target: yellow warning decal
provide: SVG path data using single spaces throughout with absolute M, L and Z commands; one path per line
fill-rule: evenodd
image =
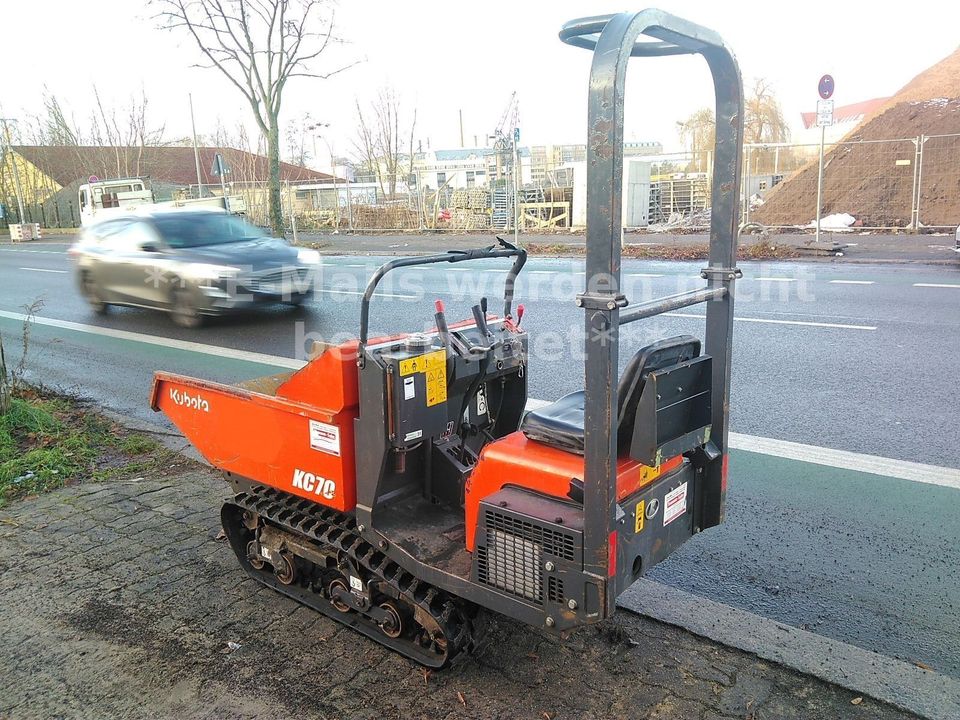
M 401 361 L 399 366 L 401 377 L 417 373 L 424 373 L 426 377 L 426 405 L 430 407 L 447 401 L 446 351 L 441 349 L 419 356 Z
M 635 510 L 635 534 L 639 534 L 644 529 L 645 505 L 645 501 L 642 500 L 637 503 Z
M 426 376 L 426 391 L 427 399 L 426 406 L 430 407 L 447 401 L 447 394 L 446 367 L 427 370 Z
M 404 360 L 400 362 L 399 367 L 401 377 L 420 372 L 426 372 L 431 369 L 441 368 L 446 369 L 446 350 L 438 350 L 426 354 Z

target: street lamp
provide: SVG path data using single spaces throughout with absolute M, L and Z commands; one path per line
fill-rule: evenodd
M 307 129 L 312 131 L 312 138 L 314 157 L 317 158 L 316 141 L 318 135 L 323 142 L 327 149 L 330 157 L 331 174 L 333 178 L 333 182 L 335 198 L 335 221 L 336 225 L 333 234 L 338 234 L 341 219 L 340 214 L 339 189 L 338 190 L 336 168 L 333 150 L 325 135 L 315 131 L 330 128 L 330 123 L 316 123 L 307 127 Z

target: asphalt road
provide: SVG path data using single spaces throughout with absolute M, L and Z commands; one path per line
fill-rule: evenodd
M 654 579 L 744 609 L 960 677 L 960 556 L 956 490 L 737 451 L 732 456 L 728 523 L 698 537 L 651 574 Z M 943 466 L 958 468 L 960 320 L 960 268 L 912 264 L 844 265 L 793 262 L 743 264 L 745 278 L 738 285 L 731 428 L 736 432 Z M 115 410 L 158 423 L 146 405 L 152 371 L 161 368 L 228 382 L 276 370 L 231 350 L 301 358 L 310 339 L 337 340 L 356 335 L 360 292 L 378 260 L 372 257 L 328 257 L 321 272 L 322 290 L 303 311 L 275 307 L 215 321 L 199 332 L 178 330 L 159 312 L 115 309 L 105 317 L 94 316 L 75 293 L 63 245 L 33 245 L 23 248 L 0 247 L 0 322 L 9 350 L 21 323 L 9 317 L 37 297 L 45 301 L 39 317 L 213 345 L 227 350 L 205 354 L 50 326 L 35 326 L 30 366 L 32 377 L 87 395 Z M 584 279 L 580 261 L 531 259 L 518 292 L 531 338 L 530 395 L 547 400 L 582 387 L 579 331 L 583 317 L 571 301 Z M 372 311 L 372 330 L 420 329 L 431 325 L 432 299 L 442 297 L 454 319 L 484 294 L 496 309 L 506 263 L 472 264 L 468 267 L 402 271 L 382 285 Z M 700 286 L 699 263 L 625 261 L 626 294 L 634 301 Z M 623 339 L 621 365 L 629 359 L 631 348 L 670 334 L 702 334 L 701 307 L 634 325 Z

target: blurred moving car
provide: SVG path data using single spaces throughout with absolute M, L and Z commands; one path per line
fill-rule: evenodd
M 75 262 L 77 282 L 81 292 L 96 312 L 104 313 L 110 305 L 140 306 L 167 311 L 176 324 L 188 328 L 200 327 L 205 316 L 220 314 L 261 302 L 281 302 L 293 305 L 301 304 L 312 290 L 320 255 L 314 250 L 293 247 L 284 240 L 271 237 L 259 228 L 236 216 L 213 210 L 152 211 L 111 218 L 85 229 L 79 240 L 69 251 Z

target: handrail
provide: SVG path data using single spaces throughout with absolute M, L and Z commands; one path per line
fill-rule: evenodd
M 517 247 L 497 236 L 500 246 L 499 250 L 496 245 L 468 250 L 452 250 L 438 255 L 395 259 L 380 266 L 369 281 L 361 301 L 361 311 L 359 345 L 359 358 L 363 358 L 363 350 L 368 340 L 369 314 L 370 301 L 381 279 L 389 272 L 398 268 L 434 264 L 443 262 L 455 263 L 478 259 L 517 257 L 508 274 L 504 289 L 504 318 L 511 315 L 516 277 L 526 262 L 527 254 L 525 249 Z
M 707 288 L 690 291 L 655 299 L 639 304 L 629 312 L 622 314 L 619 319 L 619 324 L 623 325 L 660 314 L 701 303 L 723 298 L 727 293 L 727 287 L 721 287 Z

